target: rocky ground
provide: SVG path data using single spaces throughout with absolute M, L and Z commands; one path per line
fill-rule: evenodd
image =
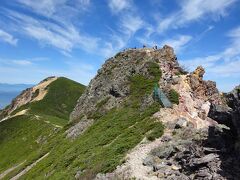
M 153 117 L 163 122 L 165 126 L 165 135 L 161 138 L 153 142 L 143 141 L 126 156 L 126 162 L 111 173 L 97 175 L 96 179 L 129 179 L 133 178 L 138 179 L 180 179 L 204 179 L 208 180 L 212 179 L 216 180 L 221 179 L 236 180 L 240 179 L 239 147 L 239 134 L 240 130 L 239 122 L 240 92 L 239 87 L 235 88 L 231 93 L 225 94 L 218 93 L 215 82 L 203 80 L 205 71 L 200 65 L 193 73 L 187 73 L 179 67 L 173 52 L 171 48 L 167 47 L 160 58 L 158 55 L 158 63 L 163 73 L 163 77 L 159 83 L 160 87 L 166 92 L 172 89 L 176 90 L 179 94 L 179 104 L 173 106 L 173 108 L 162 108 Z M 155 52 L 149 51 L 150 56 L 153 57 Z
M 152 171 L 148 173 L 161 179 L 210 179 L 239 179 L 240 175 L 239 166 L 238 156 L 234 152 L 232 144 L 233 144 L 232 137 L 229 133 L 230 129 L 223 125 L 210 126 L 209 128 L 199 129 L 194 129 L 185 122 L 179 120 L 176 124 L 172 124 L 172 136 L 164 137 L 165 141 L 158 147 L 152 150 L 148 156 L 143 162 L 143 165 L 151 167 Z

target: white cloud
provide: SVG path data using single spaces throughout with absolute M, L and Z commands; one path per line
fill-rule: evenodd
M 98 41 L 100 39 L 90 36 L 81 34 L 75 26 L 71 22 L 59 21 L 57 23 L 46 20 L 38 20 L 31 17 L 23 14 L 11 11 L 7 11 L 7 15 L 12 21 L 17 28 L 18 26 L 18 31 L 39 41 L 43 45 L 49 45 L 54 47 L 58 49 L 62 52 L 67 54 L 71 52 L 73 48 L 79 48 L 85 50 L 83 51 L 91 52 L 96 50 L 99 44 Z
M 229 32 L 228 35 L 230 37 L 236 38 L 240 38 L 240 27 L 238 27 L 234 29 Z
M 38 0 L 16 0 L 19 4 L 31 10 L 35 13 L 45 16 L 53 18 L 57 18 L 60 16 L 63 18 L 65 18 L 69 16 L 76 15 L 79 13 L 79 10 L 85 10 L 89 7 L 90 3 L 90 0 L 41 0 L 41 2 L 40 4 Z M 64 16 L 62 16 L 62 12 L 65 11 Z
M 232 30 L 228 33 L 228 37 L 232 38 L 231 39 L 231 45 L 227 48 L 225 50 L 222 54 L 226 60 L 228 60 L 234 57 L 235 56 L 239 56 L 240 54 L 240 26 Z
M 158 26 L 158 32 L 163 32 L 169 29 L 176 28 L 184 26 L 189 23 L 204 18 L 210 18 L 216 20 L 220 17 L 225 15 L 227 14 L 226 9 L 232 5 L 237 0 L 193 0 L 182 0 L 184 1 L 180 1 L 180 3 L 181 9 L 178 11 L 163 19 L 160 19 L 160 22 Z
M 32 63 L 32 62 L 28 60 L 12 60 L 12 64 L 13 63 L 17 65 L 25 66 L 33 64 Z
M 131 35 L 138 31 L 139 29 L 143 28 L 144 24 L 144 21 L 138 16 L 130 14 L 127 14 L 123 16 L 121 20 L 121 24 L 120 24 L 122 28 L 123 33 L 130 35 Z
M 112 13 L 118 15 L 117 17 L 119 21 L 117 22 L 118 28 L 115 30 L 110 29 L 111 33 L 109 37 L 110 41 L 104 43 L 103 46 L 104 47 L 101 51 L 108 56 L 112 56 L 112 55 L 126 46 L 131 38 L 135 35 L 136 32 L 142 29 L 149 29 L 145 22 L 144 21 L 139 15 L 138 11 L 134 4 L 132 0 L 108 0 L 108 5 Z
M 229 32 L 227 36 L 231 38 L 229 44 L 222 52 L 203 57 L 198 57 L 193 59 L 182 61 L 181 63 L 188 67 L 192 69 L 196 68 L 196 66 L 201 65 L 207 69 L 207 73 L 209 74 L 216 75 L 220 77 L 229 76 L 233 76 L 240 75 L 239 66 L 240 68 L 240 27 L 237 27 Z
M 31 62 L 31 60 L 23 59 L 6 59 L 0 58 L 0 65 L 2 66 L 17 67 L 22 66 L 26 66 L 33 65 L 33 64 L 32 61 L 36 61 L 37 61 L 37 59 L 35 60 L 34 57 Z
M 111 11 L 111 12 L 115 14 L 120 12 L 131 7 L 131 3 L 130 0 L 108 0 L 108 5 Z
M 232 62 L 220 64 L 221 65 L 211 66 L 212 67 L 208 68 L 208 71 L 211 71 L 209 72 L 218 76 L 232 76 L 230 77 L 234 76 L 238 75 L 238 76 L 240 75 L 240 71 L 238 67 L 240 67 L 240 60 L 233 60 Z
M 17 45 L 18 39 L 15 38 L 10 34 L 0 29 L 0 41 L 3 41 L 15 46 Z
M 58 7 L 64 5 L 67 0 L 41 0 L 41 2 L 34 0 L 17 0 L 19 3 L 31 9 L 35 12 L 46 16 L 50 16 L 56 13 Z
M 193 59 L 182 61 L 180 61 L 180 63 L 185 65 L 187 67 L 191 69 L 189 70 L 194 70 L 194 68 L 197 68 L 195 67 L 201 65 L 206 68 L 214 66 L 215 62 L 219 60 L 221 57 L 221 56 L 217 54 L 215 55 L 211 55 L 204 57 L 197 57 Z
M 162 42 L 161 45 L 162 46 L 166 45 L 165 44 L 170 46 L 173 47 L 176 52 L 179 52 L 192 38 L 191 36 L 185 35 L 180 35 L 173 39 L 168 39 Z

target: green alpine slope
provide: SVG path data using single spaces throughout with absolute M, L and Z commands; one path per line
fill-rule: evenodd
M 124 80 L 125 85 L 129 87 L 129 91 L 118 106 L 113 106 L 109 109 L 104 109 L 111 100 L 111 91 L 108 96 L 97 99 L 94 103 L 96 110 L 90 112 L 84 115 L 76 121 L 68 121 L 69 114 L 73 111 L 78 99 L 83 92 L 84 87 L 64 78 L 60 78 L 50 84 L 48 88 L 48 92 L 43 100 L 34 102 L 27 104 L 16 110 L 14 113 L 27 109 L 27 114 L 15 117 L 0 124 L 0 130 L 4 130 L 0 134 L 1 139 L 0 145 L 4 147 L 0 151 L 0 158 L 4 158 L 0 163 L 0 174 L 12 167 L 16 167 L 5 175 L 4 179 L 10 179 L 14 177 L 18 179 L 40 179 L 68 179 L 93 179 L 99 173 L 105 173 L 114 171 L 117 166 L 123 164 L 127 153 L 145 138 L 150 141 L 152 141 L 162 136 L 164 128 L 161 122 L 153 118 L 153 114 L 160 110 L 160 104 L 152 99 L 152 94 L 154 85 L 159 82 L 162 75 L 159 65 L 156 60 L 145 59 L 136 63 L 139 68 L 139 73 L 133 73 L 128 75 Z M 72 128 L 77 128 L 85 118 L 92 121 L 92 125 L 85 129 L 82 134 L 72 138 L 67 137 L 67 131 Z M 91 95 L 101 93 L 102 89 L 91 86 L 91 82 L 82 97 L 86 97 L 91 99 Z M 104 77 L 111 76 L 114 68 L 108 66 L 106 71 L 100 75 Z M 91 88 L 93 89 L 92 94 L 88 93 Z M 90 108 L 89 104 L 83 104 Z M 122 67 L 120 63 L 118 67 Z
M 152 118 L 153 114 L 158 111 L 160 107 L 159 103 L 153 103 L 143 108 L 142 107 L 142 99 L 147 96 L 151 95 L 155 83 L 158 82 L 162 74 L 157 64 L 149 69 L 153 78 L 146 78 L 142 75 L 136 75 L 129 78 L 131 90 L 130 95 L 120 108 L 114 108 L 102 116 L 97 113 L 92 115 L 95 119 L 95 123 L 90 127 L 80 136 L 74 140 L 68 139 L 63 131 L 58 134 L 57 138 L 53 138 L 51 143 L 48 144 L 40 155 L 43 155 L 50 152 L 49 156 L 45 158 L 34 167 L 26 174 L 21 177 L 23 179 L 74 179 L 77 172 L 81 172 L 78 177 L 80 179 L 93 179 L 97 173 L 104 173 L 113 171 L 117 166 L 124 162 L 124 158 L 129 150 L 133 148 L 145 137 L 150 140 L 160 137 L 163 133 L 163 125 Z
M 68 123 L 68 118 L 70 113 L 74 107 L 79 97 L 83 92 L 86 87 L 74 81 L 61 77 L 49 84 L 47 88 L 47 93 L 43 99 L 39 101 L 35 101 L 20 107 L 13 112 L 12 115 L 24 109 L 28 109 L 27 113 L 19 116 L 13 117 L 4 121 L 0 122 L 0 178 L 2 173 L 8 169 L 13 167 L 21 163 L 21 165 L 6 175 L 5 178 L 8 179 L 12 172 L 17 170 L 23 168 L 30 164 L 40 157 L 41 157 L 44 152 L 43 147 L 47 145 L 58 133 L 62 131 L 62 127 Z

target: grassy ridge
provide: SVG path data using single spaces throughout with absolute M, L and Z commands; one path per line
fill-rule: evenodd
M 62 126 L 67 124 L 68 122 L 69 116 L 76 104 L 78 99 L 85 89 L 85 86 L 78 83 L 69 79 L 62 77 L 60 77 L 49 85 L 48 88 L 48 92 L 44 98 L 40 101 L 32 102 L 21 107 L 12 113 L 15 113 L 24 109 L 29 109 L 28 113 L 30 114 L 42 116 L 46 119 L 51 122 L 53 121 L 54 124 Z
M 144 137 L 148 137 L 148 139 L 153 140 L 163 134 L 163 125 L 150 117 L 161 108 L 158 103 L 153 103 L 142 109 L 141 105 L 144 97 L 149 96 L 152 92 L 155 83 L 158 82 L 161 76 L 161 72 L 157 64 L 152 64 L 148 66 L 151 77 L 147 78 L 142 75 L 137 75 L 130 78 L 130 95 L 128 99 L 121 108 L 113 109 L 104 115 L 98 118 L 96 122 L 74 141 L 69 141 L 64 135 L 60 135 L 51 146 L 51 155 L 42 161 L 27 174 L 22 179 L 43 179 L 47 173 L 50 179 L 73 179 L 73 178 L 77 171 L 81 170 L 81 179 L 92 179 L 96 174 L 100 172 L 104 173 L 113 171 L 117 165 L 121 164 L 127 152 L 138 144 Z
M 75 106 L 76 102 L 79 97 L 83 92 L 85 88 L 86 87 L 76 82 L 63 77 L 62 77 L 60 78 L 59 78 L 55 81 L 49 86 L 48 92 L 44 99 L 38 102 L 34 103 L 31 104 L 31 109 L 32 113 L 40 113 L 42 114 L 54 116 L 68 120 L 70 114 Z
M 57 80 L 51 83 L 48 87 L 48 92 L 43 100 L 24 105 L 15 111 L 16 112 L 20 111 L 24 109 L 29 109 L 28 113 L 25 115 L 14 117 L 0 123 L 0 173 L 7 169 L 26 160 L 26 163 L 31 164 L 33 160 L 50 148 L 51 146 L 49 141 L 61 131 L 59 127 L 67 124 L 69 115 L 76 103 L 78 98 L 83 92 L 85 88 L 84 86 L 66 78 L 58 78 Z

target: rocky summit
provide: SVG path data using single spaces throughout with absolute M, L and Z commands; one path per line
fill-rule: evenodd
M 74 83 L 69 80 L 51 77 L 43 81 L 36 86 L 25 91 L 13 101 L 13 103 L 2 112 L 3 119 L 0 123 L 0 129 L 4 130 L 0 140 L 2 151 L 0 149 L 0 158 L 7 154 L 7 149 L 15 146 L 4 139 L 12 127 L 17 136 L 11 136 L 11 140 L 21 143 L 25 143 L 24 149 L 30 156 L 23 156 L 17 153 L 13 156 L 4 156 L 4 163 L 0 164 L 0 178 L 45 179 L 96 179 L 100 180 L 113 179 L 168 179 L 174 180 L 178 179 L 231 180 L 240 179 L 240 118 L 240 86 L 228 93 L 219 93 L 215 82 L 204 80 L 205 69 L 201 66 L 197 67 L 193 72 L 188 72 L 179 65 L 173 49 L 167 45 L 159 49 L 155 48 L 127 49 L 118 53 L 106 61 L 96 75 L 85 89 L 81 85 Z M 38 131 L 30 137 L 18 130 L 21 126 L 21 122 L 30 124 L 28 132 L 36 132 L 35 122 L 43 129 L 47 127 L 47 131 Z M 32 143 L 26 143 L 29 138 Z

